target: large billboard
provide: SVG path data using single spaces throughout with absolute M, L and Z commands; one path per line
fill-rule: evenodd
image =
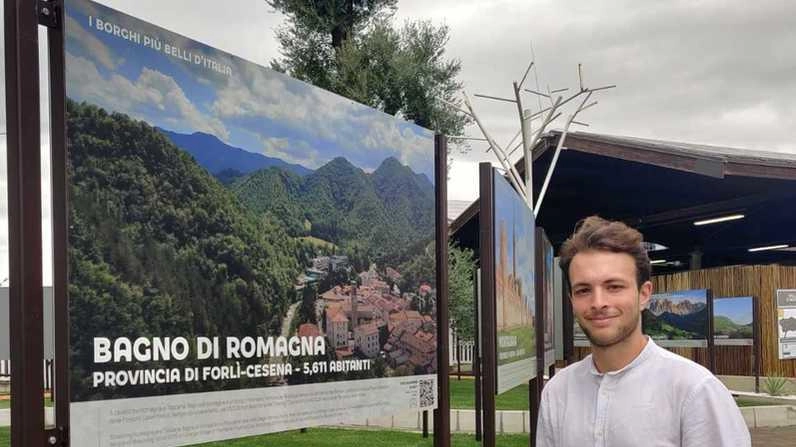
M 494 251 L 497 348 L 497 394 L 502 393 L 521 384 L 525 384 L 536 375 L 535 296 L 535 227 L 532 211 L 506 180 L 500 176 L 494 175 Z
M 776 291 L 777 309 L 777 331 L 779 351 L 779 359 L 783 360 L 796 358 L 796 289 L 781 289 Z
M 713 302 L 713 334 L 716 345 L 732 346 L 753 345 L 754 339 L 754 298 L 750 296 L 743 297 L 714 297 Z
M 72 445 L 183 445 L 436 407 L 437 333 L 436 313 L 434 143 L 431 132 L 90 1 L 67 0 L 65 17 L 69 169 L 69 270 Z
M 696 289 L 655 294 L 651 297 L 647 308 L 642 311 L 644 333 L 648 335 L 658 344 L 665 347 L 707 347 L 709 320 L 708 300 L 710 299 L 710 289 Z

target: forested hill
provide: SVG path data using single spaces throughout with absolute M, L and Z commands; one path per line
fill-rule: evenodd
M 418 250 L 434 237 L 434 187 L 424 176 L 420 176 L 393 158 L 386 159 L 376 171 L 369 175 L 342 157 L 337 157 L 304 178 L 276 168 L 257 171 L 230 186 L 237 196 L 250 208 L 284 224 L 292 236 L 311 236 L 328 241 L 340 246 L 366 250 L 372 259 L 396 265 L 417 254 Z
M 281 318 L 293 293 L 293 282 L 299 271 L 295 244 L 282 228 L 256 217 L 188 155 L 149 125 L 120 114 L 110 114 L 97 107 L 70 101 L 67 105 L 70 188 L 70 301 L 72 322 L 73 378 L 90 377 L 85 370 L 91 362 L 92 337 L 182 336 L 277 333 Z M 73 382 L 79 396 L 82 389 L 80 383 Z

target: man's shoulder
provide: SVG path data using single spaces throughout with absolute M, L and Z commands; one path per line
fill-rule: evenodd
M 556 394 L 563 391 L 571 381 L 579 381 L 584 375 L 589 374 L 590 366 L 593 357 L 589 355 L 583 359 L 568 366 L 557 372 L 548 382 L 543 389 L 550 393 Z
M 700 364 L 692 360 L 670 351 L 662 347 L 655 345 L 656 350 L 655 355 L 659 367 L 671 368 L 673 372 L 678 372 L 696 379 L 702 379 L 713 375 L 709 370 Z
M 657 371 L 656 378 L 663 380 L 667 379 L 678 382 L 682 386 L 692 387 L 701 384 L 710 379 L 716 380 L 715 375 L 706 368 L 698 363 L 656 345 L 654 366 Z

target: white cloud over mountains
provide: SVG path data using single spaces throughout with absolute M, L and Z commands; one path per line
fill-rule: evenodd
M 71 97 L 99 105 L 110 110 L 130 114 L 136 118 L 151 121 L 154 116 L 159 122 L 150 123 L 181 131 L 200 131 L 213 134 L 224 140 L 229 139 L 229 132 L 222 121 L 203 112 L 187 97 L 185 92 L 173 78 L 158 71 L 147 68 L 143 68 L 138 78 L 132 81 L 118 74 L 112 74 L 106 77 L 101 74 L 93 62 L 85 58 L 67 53 L 66 60 L 67 69 L 68 93 Z

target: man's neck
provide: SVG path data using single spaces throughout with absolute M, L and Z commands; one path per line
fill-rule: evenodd
M 597 369 L 601 373 L 617 371 L 623 368 L 632 362 L 643 350 L 648 342 L 648 338 L 639 330 L 632 335 L 621 342 L 608 347 L 599 347 L 592 345 L 592 358 Z

